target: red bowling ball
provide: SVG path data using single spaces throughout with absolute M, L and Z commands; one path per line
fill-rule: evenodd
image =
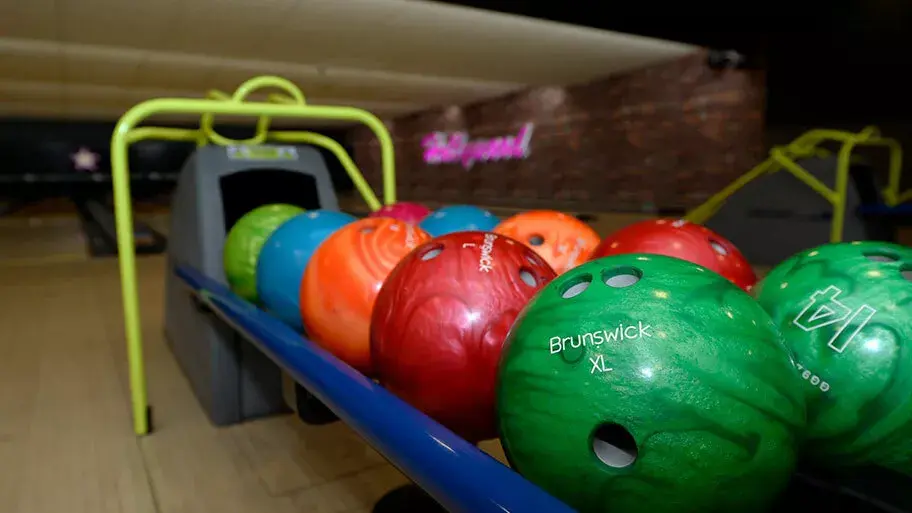
M 628 226 L 605 238 L 593 253 L 591 259 L 620 254 L 639 253 L 657 254 L 674 257 L 700 265 L 718 273 L 746 291 L 750 291 L 757 281 L 757 277 L 747 260 L 732 243 L 720 235 L 701 225 L 681 220 L 658 219 L 638 222 Z
M 531 249 L 512 239 L 489 232 L 457 232 L 438 237 L 416 248 L 397 265 L 380 289 L 371 322 L 371 354 L 380 383 L 404 400 L 473 443 L 496 436 L 495 401 L 495 382 L 502 346 L 513 323 L 520 311 L 539 289 L 557 276 L 549 265 Z

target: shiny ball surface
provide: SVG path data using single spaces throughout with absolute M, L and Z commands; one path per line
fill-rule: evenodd
M 493 231 L 515 239 L 527 245 L 545 259 L 557 273 L 561 274 L 588 260 L 592 252 L 599 244 L 599 236 L 590 226 L 575 217 L 562 212 L 547 210 L 538 210 L 517 214 L 501 222 Z
M 657 254 L 679 258 L 698 264 L 722 275 L 744 290 L 750 291 L 758 280 L 750 264 L 734 244 L 715 232 L 701 225 L 681 220 L 663 219 L 655 219 L 634 223 L 606 237 L 592 255 L 593 259 L 613 255 L 635 253 Z
M 581 512 L 652 513 L 763 512 L 788 482 L 795 463 L 797 440 L 805 422 L 805 404 L 799 376 L 771 319 L 750 296 L 719 275 L 686 261 L 658 255 L 620 255 L 588 262 L 555 279 L 530 302 L 518 318 L 505 346 L 498 385 L 498 409 L 504 450 L 516 470 Z
M 377 217 L 363 219 L 345 226 L 331 235 L 316 249 L 305 271 L 300 290 L 301 316 L 306 333 L 317 343 L 351 366 L 367 375 L 372 375 L 370 352 L 370 320 L 376 297 L 388 275 L 404 256 L 431 237 L 414 225 L 390 218 Z
M 538 290 L 556 276 L 553 270 L 535 253 L 520 243 L 492 233 L 478 232 L 459 232 L 438 237 L 422 245 L 403 259 L 387 279 L 377 298 L 371 325 L 371 350 L 377 377 L 386 388 L 463 437 L 473 442 L 496 437 L 495 402 L 495 379 L 503 342 L 518 313 Z
M 229 287 L 238 295 L 244 299 L 254 303 L 258 302 L 257 287 L 257 264 L 263 245 L 271 234 L 286 221 L 305 211 L 297 206 L 282 204 L 271 204 L 258 207 L 245 214 L 233 225 L 227 234 L 223 249 L 223 267 Z
M 450 205 L 441 208 L 426 216 L 419 225 L 424 230 L 433 237 L 464 231 L 491 231 L 500 220 L 490 212 L 482 208 L 470 205 Z
M 879 465 L 912 475 L 912 281 L 912 248 L 883 242 L 855 242 L 825 245 L 799 253 L 774 268 L 757 287 L 755 295 L 777 324 L 795 357 L 809 405 L 806 451 L 809 457 L 828 467 Z
M 417 224 L 429 214 L 431 213 L 430 209 L 421 204 L 409 202 L 398 202 L 391 205 L 385 205 L 377 210 L 370 213 L 367 217 L 388 217 L 404 221 L 413 224 Z
M 263 246 L 257 263 L 256 280 L 258 297 L 262 307 L 289 325 L 299 330 L 303 328 L 300 311 L 300 286 L 305 269 L 317 247 L 328 237 L 338 229 L 357 220 L 354 216 L 342 212 L 327 210 L 315 210 L 297 215 L 284 223 L 270 235 Z

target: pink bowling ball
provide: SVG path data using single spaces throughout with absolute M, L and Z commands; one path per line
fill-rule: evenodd
M 404 202 L 400 202 L 390 205 L 384 205 L 379 209 L 369 214 L 369 217 L 387 217 L 396 219 L 413 224 L 417 224 L 426 216 L 431 212 L 427 207 L 416 203 Z

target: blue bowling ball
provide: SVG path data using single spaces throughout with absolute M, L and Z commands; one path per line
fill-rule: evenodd
M 469 205 L 452 205 L 438 209 L 424 218 L 418 226 L 434 237 L 456 232 L 469 231 L 492 231 L 500 220 L 490 212 L 481 208 Z
M 300 214 L 288 220 L 272 233 L 263 246 L 257 264 L 257 294 L 263 308 L 294 328 L 303 330 L 300 308 L 299 290 L 305 269 L 313 253 L 322 242 L 338 229 L 358 219 L 353 216 L 341 212 L 326 210 L 315 210 Z

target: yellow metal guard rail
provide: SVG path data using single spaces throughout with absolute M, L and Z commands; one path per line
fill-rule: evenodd
M 881 137 L 877 127 L 867 127 L 858 133 L 821 129 L 808 131 L 786 146 L 773 148 L 768 159 L 761 163 L 687 214 L 684 219 L 694 223 L 702 224 L 718 211 L 728 198 L 754 179 L 784 169 L 822 196 L 834 207 L 830 235 L 831 242 L 840 242 L 842 238 L 846 205 L 846 195 L 853 150 L 859 146 L 877 146 L 889 148 L 889 173 L 888 184 L 882 192 L 885 205 L 893 207 L 912 198 L 912 190 L 899 193 L 902 162 L 902 151 L 898 141 Z M 828 142 L 842 143 L 837 154 L 836 180 L 834 189 L 829 187 L 795 162 L 805 158 L 826 156 L 831 153 L 819 146 Z
M 366 111 L 350 107 L 308 105 L 301 91 L 288 80 L 274 76 L 259 76 L 242 83 L 232 95 L 212 90 L 205 99 L 159 98 L 140 103 L 123 115 L 117 124 L 111 140 L 111 164 L 126 340 L 134 431 L 138 436 L 149 432 L 148 405 L 137 284 L 131 196 L 128 167 L 128 145 L 147 139 L 195 142 L 199 147 L 207 144 L 228 145 L 255 145 L 271 142 L 317 145 L 326 148 L 338 158 L 371 210 L 378 210 L 381 205 L 371 188 L 343 148 L 336 141 L 319 134 L 303 131 L 269 131 L 270 121 L 274 117 L 332 120 L 358 122 L 368 126 L 374 133 L 380 145 L 384 201 L 388 205 L 396 201 L 393 145 L 388 130 L 377 117 Z M 225 115 L 258 117 L 255 136 L 245 141 L 230 140 L 216 133 L 213 126 L 215 115 Z M 159 127 L 141 127 L 137 126 L 151 116 L 162 114 L 190 114 L 202 116 L 199 130 Z M 277 89 L 284 93 L 270 95 L 267 102 L 245 101 L 251 93 L 266 88 Z

